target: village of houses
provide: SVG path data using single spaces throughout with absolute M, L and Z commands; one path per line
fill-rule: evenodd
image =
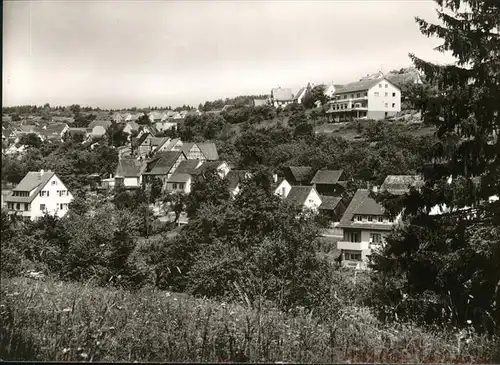
M 136 133 L 124 147 L 119 147 L 119 161 L 115 174 L 101 179 L 98 189 L 107 190 L 120 186 L 126 189 L 144 189 L 153 178 L 161 180 L 163 191 L 190 193 L 193 182 L 197 176 L 207 169 L 215 169 L 223 179 L 227 179 L 231 195 L 236 196 L 239 192 L 242 182 L 251 176 L 251 171 L 237 170 L 231 161 L 220 161 L 216 145 L 212 142 L 195 143 L 167 137 L 156 137 L 159 133 L 179 125 L 190 113 L 201 114 L 200 110 L 168 111 L 151 111 L 148 115 L 150 124 L 140 126 L 136 121 L 145 113 L 119 112 L 114 113 L 102 112 L 85 128 L 72 127 L 72 116 L 54 116 L 48 121 L 36 116 L 26 118 L 16 122 L 2 115 L 3 154 L 22 154 L 25 146 L 19 146 L 19 139 L 25 134 L 35 134 L 42 140 L 61 140 L 67 135 L 81 134 L 84 143 L 92 148 L 106 132 L 112 122 L 123 124 L 125 133 Z M 336 242 L 342 264 L 360 270 L 367 269 L 367 264 L 372 250 L 380 246 L 399 218 L 391 219 L 385 213 L 384 208 L 371 197 L 370 190 L 386 190 L 396 194 L 404 193 L 411 186 L 418 187 L 421 183 L 420 176 L 387 176 L 382 186 L 357 190 L 353 196 L 346 193 L 347 180 L 342 170 L 313 169 L 308 166 L 288 166 L 283 173 L 274 175 L 274 192 L 283 199 L 309 212 L 325 214 L 330 220 L 330 228 L 323 231 L 323 236 L 330 238 Z M 378 120 L 396 116 L 401 110 L 401 92 L 396 78 L 408 76 L 376 74 L 346 85 L 327 84 L 324 91 L 329 101 L 324 108 L 329 121 L 333 123 L 356 119 Z M 33 220 L 47 213 L 64 217 L 74 196 L 55 172 L 42 170 L 28 173 L 17 186 L 7 193 L 2 192 L 2 205 L 11 213 Z M 300 103 L 311 84 L 293 93 L 290 89 L 278 87 L 272 90 L 268 99 L 254 100 L 254 106 L 269 105 L 280 108 L 293 103 Z M 162 216 L 162 209 L 152 203 L 156 215 Z M 182 213 L 178 224 L 187 224 L 187 217 Z M 416 75 L 414 83 L 422 82 Z

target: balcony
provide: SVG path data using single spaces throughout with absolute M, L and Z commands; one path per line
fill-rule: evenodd
M 19 217 L 31 217 L 31 211 L 29 210 L 23 210 L 9 209 L 7 210 L 8 214 L 15 215 Z
M 369 249 L 369 242 L 358 242 L 342 241 L 338 241 L 337 244 L 337 249 L 342 250 L 349 250 L 358 251 L 365 250 Z

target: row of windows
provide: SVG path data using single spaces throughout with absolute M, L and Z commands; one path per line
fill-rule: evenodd
M 379 92 L 374 92 L 374 96 L 378 96 L 376 97 L 380 96 L 380 93 Z M 388 92 L 385 92 L 384 96 L 386 97 L 390 96 L 388 94 Z M 396 93 L 394 91 L 392 94 L 392 97 L 396 97 Z
M 388 88 L 388 84 L 386 82 L 384 85 L 385 88 Z M 382 88 L 382 84 L 380 82 L 379 87 L 380 88 Z
M 382 223 L 385 221 L 391 223 L 392 223 L 395 221 L 391 218 L 390 218 L 382 216 L 362 215 L 355 215 L 354 220 L 354 221 L 359 222 L 375 222 Z
M 49 193 L 51 192 L 43 190 L 39 192 L 39 196 L 44 197 L 49 197 L 50 195 Z
M 24 211 L 28 211 L 29 209 L 29 204 L 27 203 L 8 203 L 7 205 L 9 210 L 14 210 L 14 206 L 15 208 L 15 210 L 21 210 L 21 204 L 23 204 L 23 209 Z
M 67 191 L 68 190 L 57 190 L 57 195 L 60 197 L 64 196 L 68 196 L 69 195 Z
M 179 190 L 183 190 L 185 185 L 184 183 L 173 183 L 172 185 L 174 190 L 181 189 Z
M 13 196 L 23 197 L 27 197 L 29 196 L 29 192 L 27 191 L 14 191 L 13 194 Z
M 344 260 L 353 261 L 361 261 L 362 259 L 361 253 L 344 252 Z
M 66 203 L 60 203 L 62 204 L 57 204 L 57 208 L 60 210 L 67 210 L 68 208 L 68 204 Z M 46 205 L 44 204 L 40 204 L 40 209 L 41 211 L 45 211 L 46 209 Z
M 9 210 L 14 210 L 21 211 L 21 206 L 25 212 L 30 210 L 30 204 L 28 203 L 8 203 L 7 205 Z M 57 204 L 58 209 L 63 210 L 67 210 L 68 208 L 68 204 L 66 203 L 60 203 L 62 204 Z M 46 208 L 46 204 L 40 204 L 40 210 L 44 212 Z M 23 204 L 22 206 L 20 205 Z
M 368 96 L 368 93 L 366 92 L 362 93 L 358 93 L 354 94 L 355 93 L 349 94 L 340 95 L 336 98 L 339 99 L 348 99 L 349 97 L 352 98 L 358 98 L 363 96 L 364 97 Z
M 335 110 L 338 110 L 349 109 L 349 105 L 347 103 L 343 103 L 341 104 L 337 104 L 333 106 L 334 111 Z M 356 105 L 355 103 L 354 107 L 359 107 L 367 108 L 367 105 Z

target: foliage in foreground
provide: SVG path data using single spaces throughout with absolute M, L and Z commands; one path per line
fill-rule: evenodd
M 499 362 L 499 339 L 476 335 L 472 330 L 456 333 L 427 330 L 409 324 L 388 326 L 380 323 L 367 308 L 349 305 L 342 308 L 328 321 L 321 321 L 304 313 L 291 317 L 271 308 L 251 310 L 240 305 L 221 303 L 147 289 L 135 292 L 94 287 L 89 285 L 19 278 L 4 280 L 1 288 L 2 328 L 0 334 L 0 358 L 12 360 L 65 361 L 217 361 L 360 362 Z
M 456 59 L 456 65 L 437 65 L 410 55 L 416 66 L 435 87 L 434 91 L 426 96 L 421 106 L 424 123 L 436 127 L 438 140 L 429 157 L 430 164 L 421 167 L 426 183 L 419 191 L 415 190 L 399 198 L 392 198 L 386 204 L 394 213 L 404 211 L 405 226 L 390 237 L 380 256 L 375 258 L 383 300 L 391 306 L 397 305 L 399 314 L 414 319 L 464 326 L 470 320 L 481 330 L 500 333 L 500 201 L 489 202 L 490 197 L 500 195 L 500 148 L 498 134 L 500 127 L 500 34 L 500 3 L 496 1 L 452 0 L 436 0 L 439 5 L 438 16 L 443 25 L 432 24 L 420 18 L 416 19 L 422 33 L 427 36 L 434 36 L 443 40 L 439 50 L 451 52 Z M 451 211 L 442 215 L 429 215 L 430 207 L 445 204 Z

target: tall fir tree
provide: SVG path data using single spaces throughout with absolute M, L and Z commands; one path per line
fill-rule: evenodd
M 427 165 L 422 167 L 425 184 L 421 189 L 411 189 L 409 193 L 399 197 L 383 194 L 380 198 L 393 216 L 403 210 L 403 224 L 389 237 L 383 251 L 373 256 L 377 281 L 384 294 L 382 302 L 385 313 L 458 326 L 472 323 L 477 329 L 495 331 L 500 330 L 500 201 L 490 198 L 500 196 L 500 148 L 498 141 L 500 126 L 500 0 L 435 0 L 439 8 L 437 12 L 442 24 L 431 24 L 420 18 L 415 19 L 422 33 L 427 36 L 436 36 L 444 41 L 436 50 L 450 52 L 457 59 L 454 65 L 440 65 L 425 61 L 412 54 L 410 56 L 416 66 L 433 86 L 434 92 L 425 96 L 421 107 L 424 122 L 436 127 L 439 142 L 435 145 Z M 447 206 L 444 214 L 430 214 L 432 207 Z

